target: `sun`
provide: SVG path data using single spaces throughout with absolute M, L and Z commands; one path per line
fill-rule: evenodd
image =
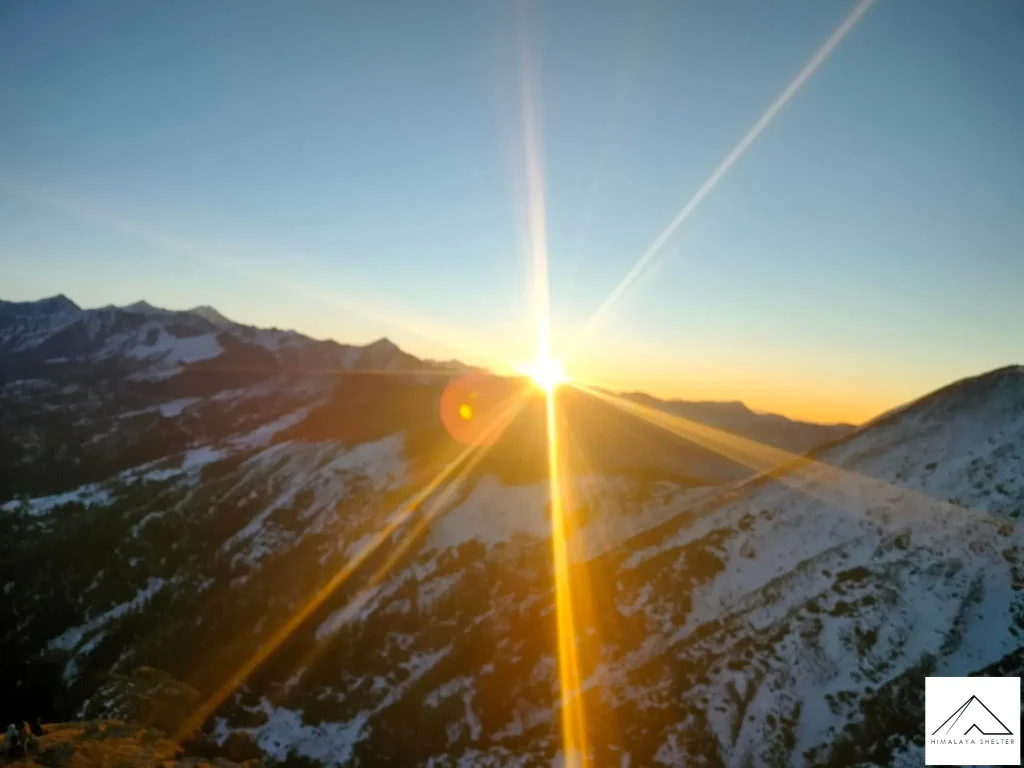
M 568 378 L 560 361 L 550 357 L 540 357 L 531 363 L 519 367 L 521 372 L 530 377 L 536 386 L 546 392 L 550 392 L 560 385 L 567 382 Z

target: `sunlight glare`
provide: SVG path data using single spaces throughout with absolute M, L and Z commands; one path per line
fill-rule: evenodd
M 530 377 L 536 386 L 545 392 L 550 392 L 560 385 L 568 382 L 568 378 L 560 361 L 550 357 L 539 357 L 533 363 L 525 365 L 519 367 L 520 372 Z
M 964 508 L 901 485 L 897 485 L 816 459 L 809 454 L 798 454 L 648 406 L 638 402 L 580 384 L 573 384 L 574 388 L 665 431 L 749 468 L 763 478 L 771 478 L 782 484 L 839 509 L 859 513 L 866 508 L 913 504 L 942 510 L 945 516 L 962 516 L 968 513 Z
M 464 462 L 445 487 L 435 485 L 434 489 L 440 489 L 437 495 L 428 502 L 419 518 L 396 544 L 386 560 L 374 573 L 357 597 L 346 608 L 360 613 L 374 595 L 377 587 L 396 567 L 413 545 L 421 540 L 428 527 L 439 514 L 450 507 L 450 503 L 462 487 L 464 482 L 485 457 L 494 443 L 485 438 L 480 444 L 472 446 L 469 459 Z M 523 405 L 523 396 L 520 392 L 488 426 L 488 432 L 501 436 L 516 417 Z M 298 666 L 301 673 L 313 668 L 314 664 L 327 649 L 329 642 L 323 641 L 314 646 Z
M 412 516 L 471 456 L 479 447 L 471 445 L 466 447 L 393 514 L 386 516 L 384 524 L 360 550 L 273 633 L 257 647 L 256 651 L 210 696 L 185 719 L 175 734 L 175 740 L 181 740 L 197 731 L 202 725 L 318 608 L 332 596 L 365 561 L 385 544 L 402 524 Z
M 535 118 L 536 104 L 533 92 L 533 67 L 524 41 L 522 60 L 522 98 L 529 244 L 533 271 L 533 298 L 535 314 L 537 350 L 535 360 L 523 370 L 545 394 L 550 496 L 551 500 L 552 563 L 555 586 L 557 643 L 561 707 L 561 719 L 564 765 L 583 768 L 590 765 L 586 736 L 576 644 L 573 595 L 566 541 L 560 455 L 555 410 L 557 386 L 567 380 L 562 365 L 551 356 L 550 309 L 544 192 L 539 140 Z
M 562 470 L 555 406 L 555 392 L 549 389 L 546 393 L 546 423 L 548 442 L 549 481 L 551 505 L 551 540 L 555 590 L 557 643 L 564 757 L 566 766 L 589 766 L 589 761 L 583 707 L 580 698 L 581 690 L 575 628 L 575 606 L 569 570 L 569 559 L 567 542 Z

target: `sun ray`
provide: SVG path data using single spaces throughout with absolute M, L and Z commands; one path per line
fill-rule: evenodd
M 565 456 L 567 443 L 571 459 L 563 459 L 570 468 L 569 473 L 572 478 L 572 488 L 580 506 L 589 513 L 597 509 L 602 499 L 595 489 L 595 480 L 597 476 L 593 464 L 587 456 L 583 442 L 576 435 L 568 418 L 564 417 L 561 421 L 558 436 L 563 458 Z M 599 550 L 606 548 L 610 541 L 608 532 L 603 526 L 588 529 L 589 535 L 599 537 L 593 542 Z M 578 464 L 579 472 L 572 468 L 574 464 Z M 587 584 L 588 592 L 591 585 Z
M 807 455 L 797 454 L 672 414 L 575 382 L 574 387 L 642 420 L 754 470 L 763 478 L 775 480 L 840 509 L 855 511 L 876 504 L 891 505 L 897 500 L 912 500 L 949 514 L 963 516 L 966 509 L 906 487 L 893 484 L 824 462 Z
M 295 612 L 218 688 L 192 714 L 181 726 L 174 737 L 179 740 L 195 732 L 210 715 L 270 657 L 306 620 L 317 609 L 379 548 L 465 461 L 479 447 L 470 445 L 462 449 L 454 459 L 446 464 L 438 474 L 386 519 L 386 523 L 361 550 L 338 571 L 300 608 Z
M 380 565 L 357 596 L 350 603 L 352 610 L 358 610 L 371 598 L 374 590 L 403 558 L 409 550 L 421 537 L 436 517 L 448 507 L 454 495 L 495 444 L 495 440 L 483 439 L 471 456 L 463 462 L 455 474 L 433 499 L 429 501 L 409 532 L 395 545 L 385 562 Z M 525 394 L 520 390 L 512 399 L 511 403 L 498 415 L 486 434 L 484 438 L 499 437 L 519 413 L 523 405 Z M 326 640 L 317 644 L 303 659 L 298 666 L 300 670 L 310 668 L 330 644 Z
M 592 330 L 600 320 L 631 286 L 680 227 L 703 201 L 720 180 L 746 151 L 852 29 L 876 0 L 861 0 L 830 35 L 805 65 L 774 100 L 768 108 L 718 165 L 665 229 L 657 237 L 620 282 L 601 303 L 583 326 L 583 336 Z
M 569 570 L 569 558 L 566 533 L 567 529 L 563 492 L 562 463 L 555 406 L 556 390 L 550 390 L 545 394 L 551 517 L 551 539 L 553 570 L 555 584 L 556 624 L 562 721 L 562 733 L 565 764 L 569 766 L 581 766 L 590 765 L 582 701 L 576 640 L 575 604 Z
M 521 410 L 525 395 L 521 390 L 495 420 L 482 440 L 478 451 L 468 459 L 441 492 L 436 499 L 418 519 L 410 532 L 394 550 L 372 579 L 371 583 L 378 583 L 421 536 L 441 511 L 447 508 L 449 502 L 462 483 L 486 456 L 494 446 L 495 442 L 512 422 Z
M 533 295 L 536 329 L 536 354 L 530 375 L 544 392 L 545 399 L 551 515 L 553 572 L 555 582 L 557 647 L 559 670 L 563 750 L 566 764 L 572 766 L 590 765 L 580 692 L 579 668 L 576 644 L 573 597 L 566 540 L 566 529 L 555 400 L 558 385 L 565 374 L 552 358 L 545 203 L 539 138 L 537 131 L 533 75 L 524 35 L 521 60 L 522 68 L 521 81 L 529 238 L 533 279 Z
M 549 297 L 545 202 L 539 140 L 537 133 L 531 68 L 529 60 L 524 52 L 522 86 L 523 118 L 529 238 L 533 279 L 533 297 L 536 328 L 536 360 L 551 360 L 550 337 L 550 308 Z
M 580 285 L 579 275 L 584 266 L 591 239 L 591 225 L 598 202 L 606 187 L 605 173 L 609 165 L 614 143 L 618 140 L 623 128 L 622 116 L 627 112 L 628 96 L 634 80 L 640 53 L 643 49 L 642 40 L 649 23 L 649 9 L 634 4 L 630 25 L 622 49 L 619 53 L 615 76 L 609 90 L 610 97 L 598 151 L 593 165 L 588 174 L 589 181 L 582 199 L 581 212 L 569 252 L 571 261 L 566 273 L 568 277 L 566 284 L 572 286 Z

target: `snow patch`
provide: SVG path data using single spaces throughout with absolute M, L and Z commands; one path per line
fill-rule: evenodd
M 112 503 L 111 493 L 97 484 L 88 484 L 75 489 L 59 494 L 50 495 L 27 500 L 14 500 L 4 503 L 0 508 L 3 512 L 12 512 L 19 511 L 24 514 L 35 516 L 46 514 L 56 509 L 72 503 L 83 504 L 86 508 L 106 506 Z
M 246 434 L 235 438 L 231 442 L 232 446 L 238 448 L 252 448 L 266 446 L 275 435 L 302 422 L 311 410 L 308 406 L 285 415 Z
M 292 749 L 304 756 L 328 765 L 334 766 L 346 764 L 351 758 L 352 748 L 362 737 L 362 732 L 371 713 L 364 710 L 344 723 L 325 722 L 315 726 L 305 725 L 300 713 L 283 707 L 273 707 L 264 701 L 264 708 L 268 716 L 268 722 L 252 731 L 259 746 L 274 759 L 283 761 Z
M 168 332 L 161 326 L 155 324 L 151 326 L 158 329 L 157 339 L 151 344 L 136 343 L 121 351 L 124 356 L 141 360 L 157 358 L 164 364 L 180 364 L 191 363 L 220 356 L 223 350 L 217 341 L 217 334 L 213 333 L 190 337 L 180 338 Z
M 172 418 L 177 416 L 186 408 L 200 401 L 201 398 L 192 397 L 190 398 L 183 398 L 162 404 L 157 407 L 161 416 L 165 418 Z
M 207 446 L 188 450 L 182 460 L 181 470 L 187 472 L 199 469 L 206 465 L 220 460 L 228 454 L 225 450 L 214 449 L 211 447 Z
M 106 624 L 130 611 L 140 607 L 165 586 L 165 580 L 160 578 L 150 578 L 146 586 L 140 589 L 132 599 L 118 605 L 92 620 L 82 625 L 67 630 L 59 636 L 48 643 L 48 648 L 69 651 L 75 649 L 85 636 L 95 632 Z M 90 646 L 86 645 L 79 650 L 82 651 Z

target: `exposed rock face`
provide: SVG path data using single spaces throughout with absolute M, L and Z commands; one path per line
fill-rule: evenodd
M 106 717 L 137 723 L 149 728 L 156 728 L 168 734 L 175 734 L 187 717 L 200 704 L 200 693 L 192 687 L 174 679 L 168 673 L 149 667 L 140 667 L 129 675 L 112 674 L 96 691 L 85 708 L 84 715 L 89 718 Z
M 42 765 L 48 768 L 137 768 L 160 765 L 166 768 L 210 768 L 215 765 L 224 768 L 261 768 L 258 760 L 232 761 L 220 756 L 212 760 L 184 756 L 179 745 L 169 740 L 159 731 L 117 721 L 100 720 L 49 724 L 44 726 L 45 732 L 31 748 L 27 756 L 8 760 L 7 765 L 18 766 Z M 6 756 L 7 746 L 5 737 L 0 734 L 0 756 Z

